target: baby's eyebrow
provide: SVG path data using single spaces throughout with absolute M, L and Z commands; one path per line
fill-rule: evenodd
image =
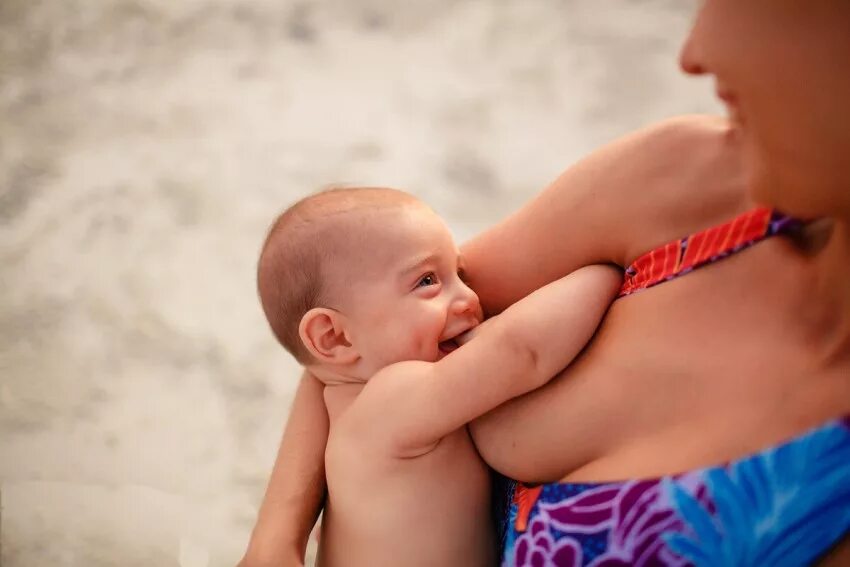
M 417 259 L 413 262 L 409 264 L 404 268 L 400 271 L 400 275 L 403 277 L 421 269 L 424 265 L 436 262 L 438 258 L 438 254 L 430 254 L 428 255 Z

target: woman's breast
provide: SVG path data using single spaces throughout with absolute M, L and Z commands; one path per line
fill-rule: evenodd
M 777 239 L 681 278 L 615 301 L 592 342 L 575 362 L 543 388 L 509 402 L 476 422 L 472 428 L 477 447 L 489 464 L 507 476 L 530 483 L 563 479 L 604 480 L 674 472 L 691 464 L 708 464 L 718 455 L 735 454 L 749 446 L 739 433 L 764 426 L 766 415 L 778 407 L 795 381 L 789 378 L 800 361 L 793 348 L 781 348 L 794 340 L 788 328 L 794 317 L 792 304 L 802 289 L 804 274 L 798 265 L 790 262 L 779 279 L 776 268 L 787 255 L 787 244 Z

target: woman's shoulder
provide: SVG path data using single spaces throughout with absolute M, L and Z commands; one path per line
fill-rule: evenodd
M 621 138 L 589 158 L 591 167 L 604 173 L 606 188 L 618 202 L 617 208 L 630 216 L 620 226 L 628 227 L 629 237 L 623 261 L 627 263 L 650 248 L 728 220 L 753 206 L 746 193 L 745 176 L 737 134 L 726 119 L 714 116 L 690 115 L 664 120 Z
M 643 127 L 630 135 L 660 144 L 701 143 L 715 143 L 719 140 L 729 137 L 733 131 L 731 123 L 724 117 L 712 115 L 692 114 L 671 117 Z
M 738 131 L 724 118 L 704 115 L 689 115 L 671 118 L 649 126 L 622 139 L 625 160 L 630 168 L 634 168 L 648 184 L 642 189 L 665 198 L 659 203 L 681 207 L 682 203 L 706 201 L 702 204 L 715 204 L 720 208 L 730 202 L 741 204 L 748 200 L 745 184 L 745 173 Z
M 722 192 L 735 193 L 741 200 L 745 195 L 743 184 L 743 168 L 737 132 L 726 119 L 713 116 L 689 115 L 671 118 L 651 125 L 623 137 L 611 144 L 611 155 L 607 158 L 619 161 L 621 167 L 630 173 L 635 181 L 643 181 L 647 184 L 639 189 L 644 192 L 666 193 L 678 203 L 686 196 L 696 197 L 706 189 L 710 197 Z

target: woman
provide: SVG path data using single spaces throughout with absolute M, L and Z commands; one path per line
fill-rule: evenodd
M 834 0 L 706 0 L 682 53 L 685 72 L 716 76 L 719 95 L 729 104 L 732 124 L 676 121 L 619 141 L 577 165 L 519 213 L 465 246 L 473 286 L 493 313 L 542 284 L 583 264 L 610 261 L 627 267 L 645 251 L 727 221 L 764 204 L 800 219 L 814 219 L 790 237 L 768 238 L 725 259 L 617 301 L 583 357 L 544 388 L 503 406 L 473 426 L 480 453 L 497 469 L 522 481 L 558 482 L 541 487 L 522 486 L 515 492 L 505 563 L 704 564 L 802 564 L 821 559 L 845 565 L 850 558 L 846 535 L 850 521 L 850 443 L 845 416 L 850 414 L 850 212 L 850 72 L 850 3 Z M 295 493 L 296 485 L 273 478 L 251 549 L 262 548 L 272 532 L 264 522 L 275 495 Z M 295 456 L 294 465 L 313 469 L 307 477 L 316 486 L 319 458 L 287 449 L 293 438 L 289 429 L 281 452 Z M 309 517 L 319 496 L 306 506 L 302 497 L 281 515 Z M 303 535 L 305 523 L 294 520 L 281 531 Z

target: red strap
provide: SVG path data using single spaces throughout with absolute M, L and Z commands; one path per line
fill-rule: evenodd
M 767 235 L 772 212 L 770 208 L 758 208 L 747 212 L 726 223 L 698 232 L 692 235 L 666 244 L 648 252 L 635 260 L 626 271 L 625 278 L 619 295 L 623 296 L 684 274 L 695 268 L 720 258 L 745 244 L 757 241 Z

